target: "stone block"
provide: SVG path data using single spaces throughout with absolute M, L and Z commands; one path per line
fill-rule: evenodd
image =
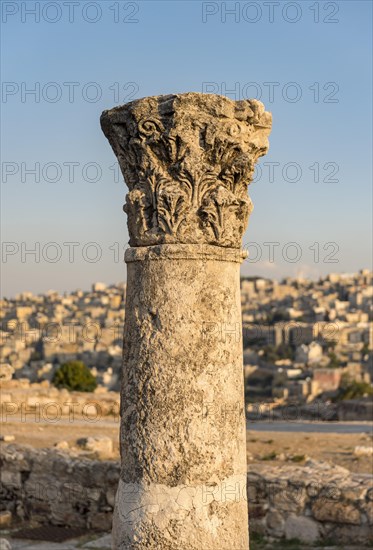
M 87 451 L 97 453 L 101 455 L 111 455 L 113 451 L 113 443 L 110 437 L 103 436 L 92 437 L 82 438 L 77 441 L 78 446 Z
M 6 528 L 10 526 L 12 521 L 12 515 L 10 511 L 1 511 L 0 514 L 0 526 L 2 529 Z
M 111 507 L 114 507 L 115 501 L 116 490 L 112 489 L 109 489 L 106 493 L 106 499 L 108 503 Z
M 354 451 L 354 455 L 357 456 L 373 456 L 373 446 L 355 446 Z
M 272 510 L 267 513 L 266 520 L 267 531 L 269 535 L 277 537 L 282 537 L 284 533 L 284 528 L 285 522 L 283 517 L 278 511 Z
M 2 484 L 6 487 L 21 488 L 22 486 L 22 480 L 21 473 L 8 470 L 3 468 L 1 471 L 0 478 Z
M 112 527 L 112 514 L 107 512 L 108 513 L 102 512 L 97 512 L 99 513 L 92 514 L 89 519 L 90 527 L 92 527 L 97 530 L 102 531 L 110 531 Z
M 319 538 L 320 534 L 319 525 L 315 521 L 307 517 L 297 516 L 292 515 L 287 518 L 285 525 L 285 533 L 286 539 L 298 539 L 303 542 L 311 545 L 316 542 Z
M 346 524 L 359 525 L 361 522 L 361 515 L 359 510 L 353 504 L 337 501 L 327 501 L 323 499 L 318 499 L 312 506 L 312 516 L 319 521 Z

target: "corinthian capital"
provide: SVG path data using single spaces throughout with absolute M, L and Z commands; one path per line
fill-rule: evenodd
M 252 180 L 257 159 L 266 154 L 271 126 L 271 114 L 265 111 L 262 103 L 256 100 L 234 101 L 222 96 L 194 93 L 187 93 L 144 98 L 104 112 L 101 118 L 101 126 L 117 157 L 124 177 L 129 189 L 126 199 L 125 209 L 127 213 L 131 246 L 144 246 L 166 243 L 203 243 L 226 247 L 239 248 L 253 206 L 247 192 L 247 187 Z

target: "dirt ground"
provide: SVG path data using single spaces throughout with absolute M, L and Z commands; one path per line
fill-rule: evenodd
M 370 447 L 373 442 L 370 433 L 344 434 L 322 433 L 303 433 L 247 431 L 248 465 L 266 460 L 269 464 L 294 463 L 301 465 L 309 458 L 316 460 L 322 460 L 342 466 L 355 473 L 373 473 L 373 456 L 355 456 L 354 451 L 356 446 Z M 119 435 L 119 419 L 111 420 L 107 418 L 94 422 L 77 419 L 71 422 L 67 419 L 62 419 L 57 422 L 36 422 L 29 419 L 23 423 L 20 418 L 13 418 L 2 424 L 1 435 L 11 435 L 15 437 L 14 443 L 31 445 L 36 448 L 53 447 L 57 442 L 68 441 L 70 449 L 75 447 L 78 438 L 92 436 L 108 436 L 113 440 L 114 446 L 113 460 L 117 460 L 119 456 L 118 433 Z
M 358 446 L 370 447 L 372 443 L 372 436 L 366 433 L 356 434 L 310 433 L 269 432 L 247 431 L 248 465 L 266 460 L 275 464 L 290 463 L 304 464 L 307 459 L 320 460 L 338 465 L 356 473 L 362 473 L 373 474 L 373 456 L 355 456 L 354 449 Z
M 13 435 L 15 438 L 14 443 L 22 445 L 30 445 L 35 448 L 51 448 L 58 443 L 64 441 L 68 443 L 70 448 L 74 448 L 78 449 L 75 442 L 80 438 L 92 436 L 106 436 L 112 439 L 114 448 L 113 459 L 118 459 L 119 455 L 119 420 L 106 420 L 93 422 L 77 419 L 71 422 L 67 419 L 63 419 L 54 423 L 50 422 L 30 422 L 32 421 L 23 422 L 19 418 L 15 420 L 9 420 L 2 425 L 1 435 Z

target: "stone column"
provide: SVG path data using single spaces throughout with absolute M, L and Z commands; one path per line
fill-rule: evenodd
M 128 271 L 121 404 L 121 445 L 122 467 L 114 514 L 113 549 L 119 550 L 248 550 L 248 511 L 246 493 L 246 435 L 242 354 L 240 290 L 241 238 L 246 228 L 252 204 L 247 194 L 247 186 L 252 179 L 256 160 L 267 152 L 272 117 L 257 100 L 233 101 L 225 97 L 195 93 L 144 98 L 102 113 L 101 126 L 117 157 L 129 190 L 126 200 L 130 245 L 125 256 Z

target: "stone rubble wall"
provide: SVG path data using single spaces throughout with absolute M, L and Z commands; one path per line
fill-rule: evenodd
M 1 508 L 10 510 L 18 519 L 27 519 L 42 523 L 50 523 L 54 525 L 85 528 L 101 531 L 111 530 L 112 515 L 116 490 L 119 478 L 120 465 L 116 462 L 74 458 L 63 452 L 46 449 L 34 449 L 28 446 L 10 445 L 0 445 L 1 487 Z
M 365 546 L 373 544 L 373 476 L 368 474 L 355 474 L 344 468 L 326 463 L 309 460 L 305 466 L 288 465 L 280 466 L 273 466 L 258 464 L 250 465 L 248 476 L 248 494 L 250 514 L 250 528 L 252 532 L 275 538 L 298 539 L 306 543 L 326 542 L 337 545 L 346 544 Z
M 354 474 L 343 468 L 318 462 L 309 461 L 305 466 L 288 465 L 250 464 L 248 475 L 248 493 L 250 513 L 250 532 L 275 540 L 283 538 L 300 540 L 306 543 L 325 542 L 365 546 L 372 543 L 373 521 L 373 475 Z M 116 490 L 121 466 L 115 462 L 71 457 L 63 452 L 49 449 L 37 450 L 27 446 L 0 444 L 1 483 L 1 510 L 8 510 L 19 520 L 23 519 L 63 526 L 78 527 L 101 531 L 110 531 Z M 234 500 L 244 498 L 245 488 L 234 486 L 226 488 L 225 494 L 218 497 Z

